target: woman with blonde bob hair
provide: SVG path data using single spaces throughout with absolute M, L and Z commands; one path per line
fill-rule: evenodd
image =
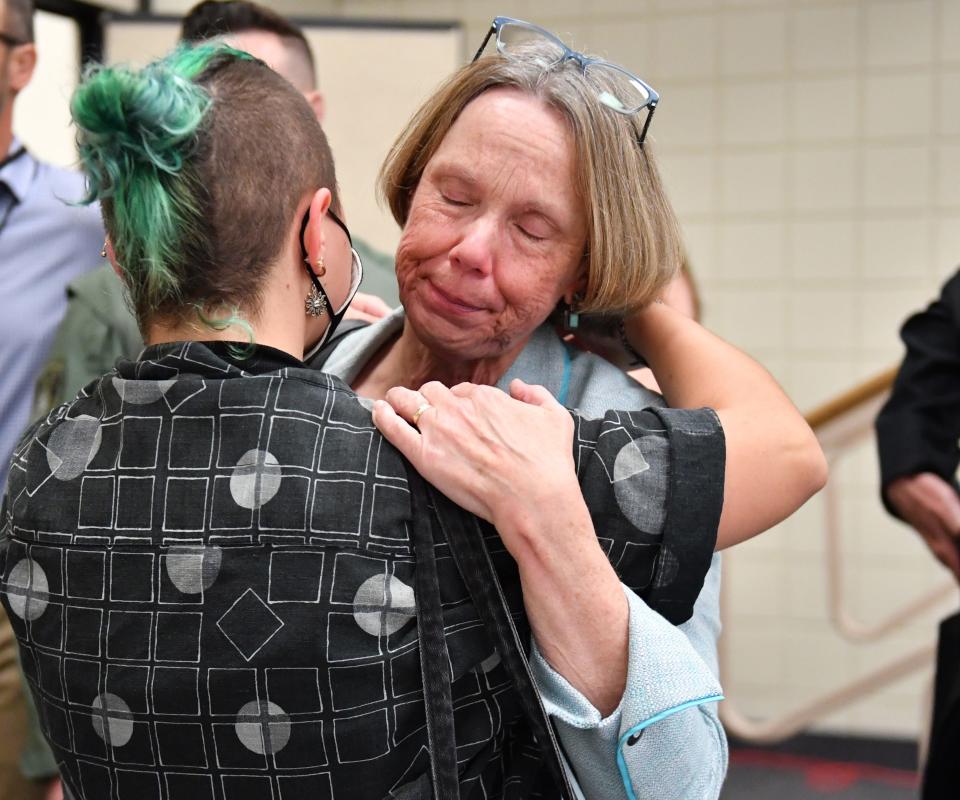
M 418 110 L 394 146 L 381 172 L 381 191 L 395 219 L 402 228 L 407 222 L 413 195 L 427 165 L 468 103 L 489 89 L 509 87 L 537 99 L 564 117 L 574 146 L 573 188 L 586 210 L 586 243 L 582 266 L 585 284 L 577 311 L 626 311 L 643 307 L 654 301 L 673 277 L 682 260 L 679 230 L 649 146 L 637 146 L 639 118 L 611 112 L 601 99 L 601 93 L 573 69 L 544 71 L 545 58 L 542 49 L 526 45 L 516 50 L 513 58 L 487 58 L 478 60 L 452 78 Z M 600 79 L 617 80 L 615 72 Z
M 659 564 L 676 563 L 662 537 L 678 529 L 722 548 L 756 535 L 789 515 L 823 485 L 826 473 L 824 458 L 809 427 L 769 374 L 751 359 L 655 300 L 674 275 L 681 258 L 678 227 L 658 175 L 647 134 L 659 97 L 651 87 L 621 67 L 572 51 L 552 34 L 528 23 L 498 16 L 473 61 L 448 79 L 414 116 L 395 144 L 381 172 L 381 190 L 402 230 L 395 260 L 402 308 L 372 326 L 351 333 L 314 361 L 364 396 L 383 399 L 374 412 L 375 423 L 429 481 L 463 456 L 455 436 L 447 435 L 446 399 L 463 381 L 507 388 L 515 377 L 545 386 L 561 404 L 597 416 L 611 407 L 654 410 L 667 437 L 645 439 L 619 456 L 610 473 L 616 484 L 634 486 L 645 499 L 631 510 L 636 546 L 657 548 Z M 725 774 L 727 749 L 717 714 L 716 639 L 719 633 L 719 558 L 715 555 L 690 621 L 673 628 L 613 572 L 597 573 L 590 567 L 604 557 L 604 523 L 596 519 L 596 536 L 582 537 L 564 527 L 528 529 L 514 555 L 533 632 L 534 676 L 586 798 L 717 798 Z M 580 314 L 599 311 L 606 321 L 589 335 L 594 347 L 625 366 L 649 362 L 663 391 L 663 398 L 640 387 L 615 365 L 570 343 L 569 332 L 586 339 Z M 512 443 L 501 435 L 492 445 L 509 453 Z M 529 499 L 516 492 L 519 518 Z M 725 443 L 708 435 L 720 423 Z M 497 52 L 482 55 L 492 38 Z

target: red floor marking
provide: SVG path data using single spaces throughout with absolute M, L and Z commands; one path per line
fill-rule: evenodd
M 823 763 L 809 766 L 805 770 L 805 781 L 809 787 L 822 792 L 839 792 L 855 786 L 864 777 L 860 765 Z
M 838 762 L 815 758 L 758 750 L 738 749 L 731 752 L 731 764 L 802 772 L 808 786 L 822 792 L 835 792 L 849 788 L 862 781 L 870 781 L 902 788 L 915 788 L 920 784 L 916 772 L 851 762 Z

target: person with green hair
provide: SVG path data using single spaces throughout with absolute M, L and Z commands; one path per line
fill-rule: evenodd
M 74 396 L 79 389 L 97 376 L 111 369 L 118 358 L 135 356 L 144 344 L 123 290 L 108 265 L 82 275 L 67 287 L 67 310 L 36 383 L 31 420 L 37 419 L 55 406 Z M 305 97 L 322 124 L 327 108 L 324 96 L 318 88 L 313 53 L 301 28 L 266 6 L 244 0 L 201 0 L 183 16 L 180 41 L 195 44 L 216 39 L 262 59 L 298 89 Z M 386 313 L 399 302 L 392 254 L 383 253 L 359 236 L 354 236 L 354 244 L 365 265 L 364 293 L 354 300 L 350 315 L 371 321 Z
M 104 252 L 126 285 L 146 347 L 32 425 L 15 450 L 0 518 L 0 597 L 13 622 L 33 698 L 68 794 L 77 800 L 241 798 L 556 796 L 569 780 L 559 756 L 547 754 L 549 725 L 533 688 L 552 683 L 551 716 L 577 714 L 580 695 L 566 683 L 583 662 L 550 664 L 535 649 L 547 636 L 618 647 L 623 630 L 596 621 L 613 619 L 623 609 L 589 588 L 624 581 L 654 610 L 646 628 L 659 644 L 642 657 L 698 676 L 696 696 L 717 699 L 720 688 L 676 625 L 690 616 L 711 559 L 722 496 L 723 434 L 712 412 L 677 411 L 684 429 L 674 428 L 670 409 L 586 419 L 565 410 L 544 388 L 515 381 L 508 395 L 490 386 L 428 384 L 369 405 L 337 378 L 304 365 L 305 348 L 331 338 L 363 275 L 343 217 L 333 159 L 322 130 L 302 94 L 260 61 L 226 46 L 183 48 L 141 70 L 105 66 L 89 71 L 71 101 L 90 201 L 99 200 L 108 234 Z M 672 525 L 652 540 L 634 522 L 649 488 L 635 467 L 641 441 L 664 452 L 696 446 L 705 476 L 700 499 L 716 512 L 703 531 Z M 495 637 L 472 599 L 475 576 L 451 555 L 463 540 L 486 542 L 515 638 L 533 652 L 527 668 Z M 596 730 L 566 752 L 575 773 L 608 750 L 610 731 Z M 441 493 L 432 491 L 380 431 L 386 431 Z M 444 508 L 475 533 L 433 525 Z M 620 797 L 618 766 L 611 757 L 601 764 L 613 786 Z M 551 577 L 558 563 L 575 580 L 558 586 Z M 550 593 L 551 607 L 526 601 Z M 549 554 L 531 545 L 549 536 Z M 578 613 L 557 623 L 557 608 Z

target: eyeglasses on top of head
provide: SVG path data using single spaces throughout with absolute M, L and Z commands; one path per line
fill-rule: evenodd
M 590 75 L 597 82 L 597 97 L 604 106 L 617 113 L 630 116 L 646 110 L 647 114 L 641 131 L 637 137 L 638 145 L 643 145 L 655 110 L 660 98 L 657 92 L 638 76 L 618 65 L 602 59 L 589 57 L 570 48 L 552 33 L 534 24 L 507 17 L 497 16 L 472 60 L 476 61 L 481 56 L 491 37 L 495 37 L 497 52 L 506 58 L 519 59 L 524 57 L 523 45 L 535 42 L 552 44 L 557 50 L 556 60 L 543 65 L 547 68 L 571 60 L 578 64 L 583 75 Z

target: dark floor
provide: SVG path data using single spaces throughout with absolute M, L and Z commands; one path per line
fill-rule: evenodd
M 915 750 L 913 743 L 816 736 L 803 736 L 772 748 L 760 748 L 731 742 L 730 770 L 720 800 L 898 800 L 916 800 L 918 793 Z

